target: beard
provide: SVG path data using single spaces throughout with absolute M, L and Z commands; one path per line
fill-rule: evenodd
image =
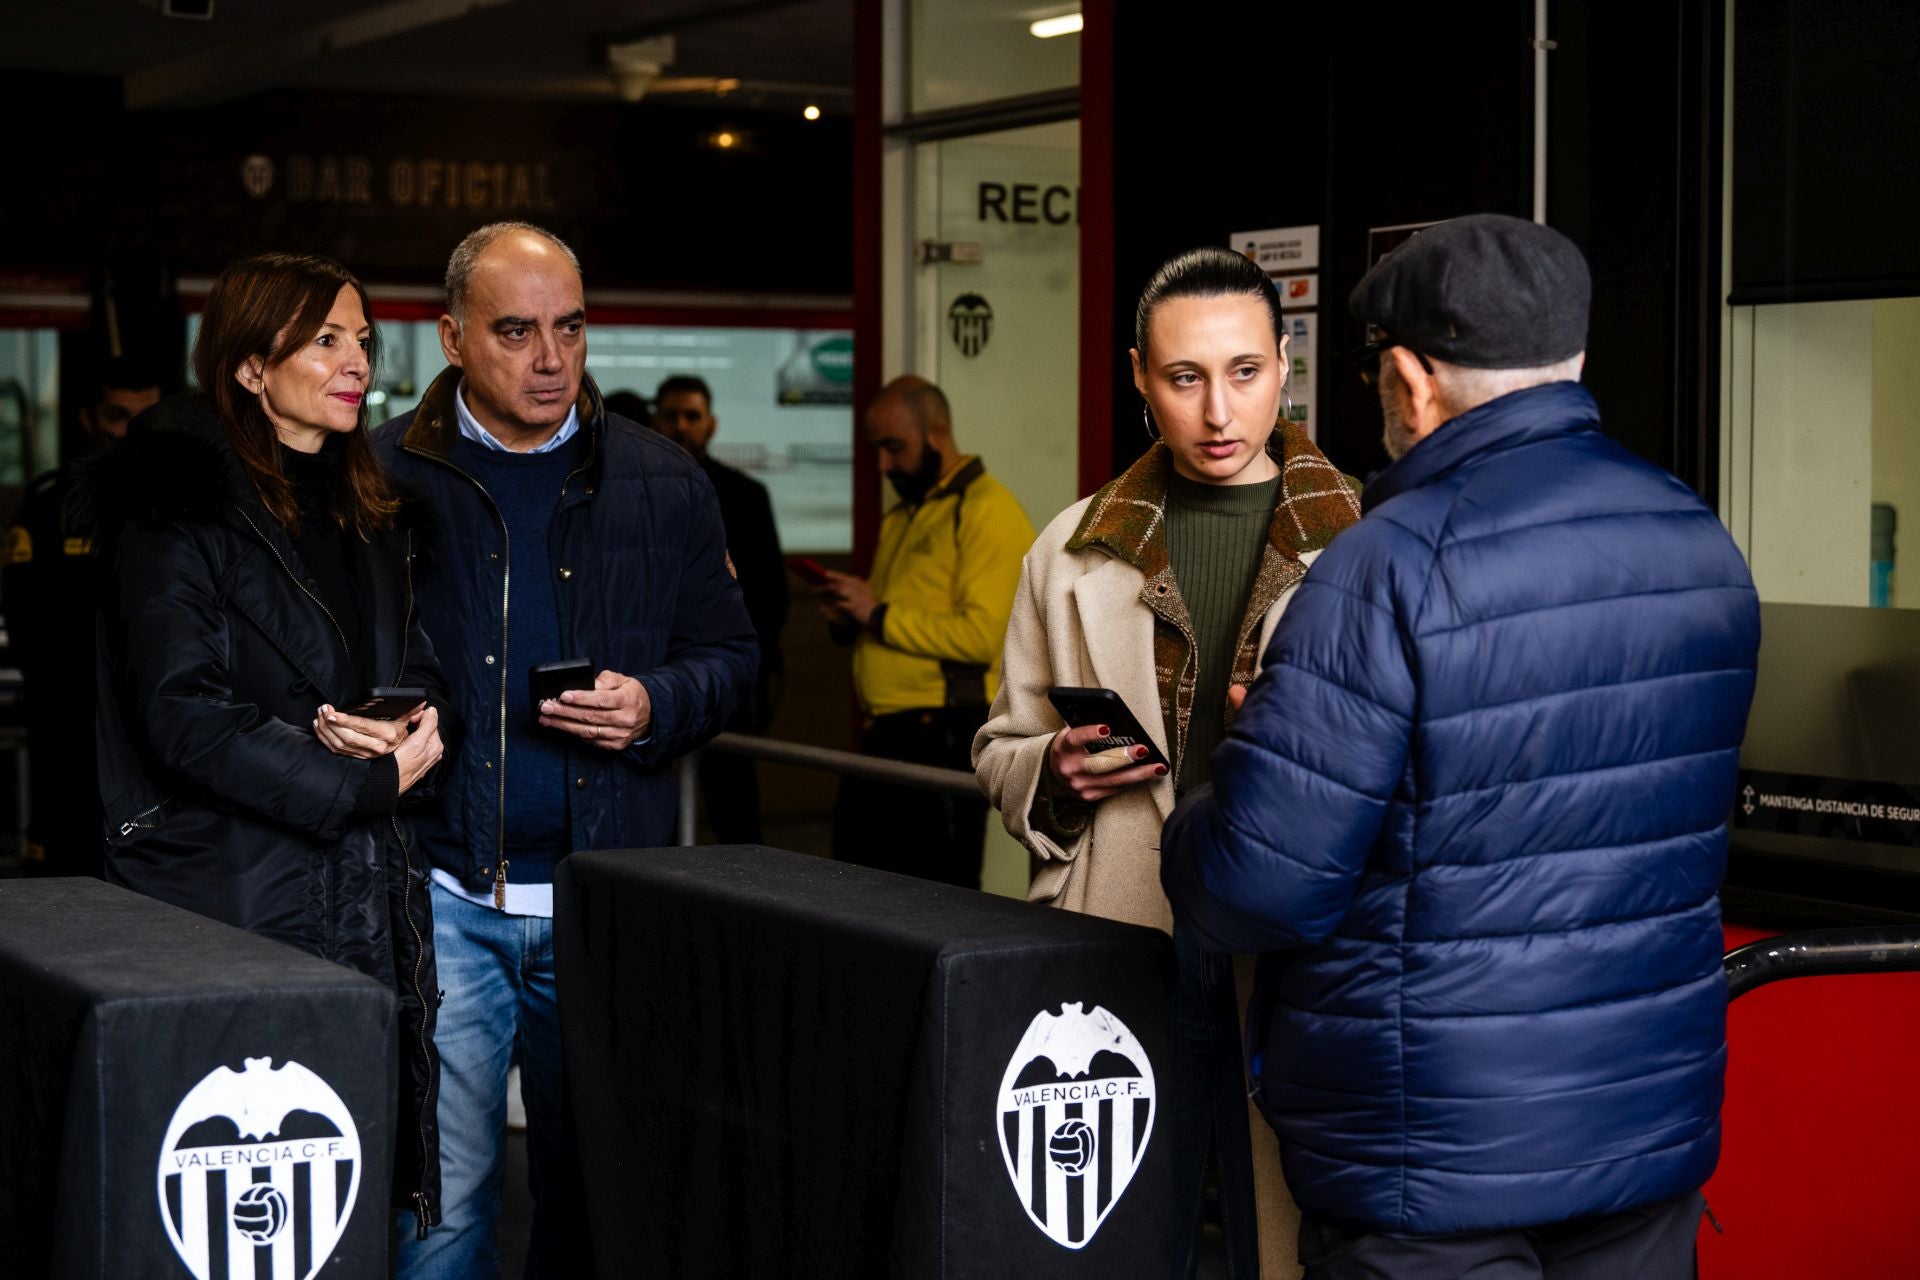
M 1409 452 L 1416 442 L 1402 405 L 1403 396 L 1396 380 L 1384 377 L 1379 386 L 1379 397 L 1384 421 L 1383 444 L 1390 459 L 1397 462 Z
M 919 504 L 939 480 L 943 470 L 944 460 L 939 450 L 929 444 L 923 446 L 922 458 L 912 472 L 887 472 L 887 478 L 902 502 L 910 506 Z

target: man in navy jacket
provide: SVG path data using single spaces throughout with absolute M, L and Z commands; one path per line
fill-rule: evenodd
M 1250 1070 L 1304 1216 L 1300 1243 L 1308 1276 L 1691 1277 L 1701 1187 L 1717 1161 L 1726 1010 L 1718 890 L 1758 642 L 1758 605 L 1745 564 L 1713 513 L 1688 488 L 1603 436 L 1595 403 L 1581 385 L 1590 285 L 1584 258 L 1561 234 L 1517 219 L 1483 214 L 1430 227 L 1375 267 L 1353 291 L 1352 311 L 1373 327 L 1372 358 L 1394 461 L 1364 491 L 1365 518 L 1330 546 L 1300 586 L 1213 767 L 1214 787 L 1187 797 L 1166 827 L 1162 876 L 1179 925 L 1216 950 L 1264 952 L 1249 1025 Z
M 451 255 L 440 339 L 450 367 L 429 387 L 418 409 L 378 429 L 375 448 L 402 487 L 428 499 L 440 525 L 420 556 L 414 585 L 424 626 L 442 660 L 465 733 L 433 812 L 416 825 L 432 866 L 436 944 L 445 996 L 439 1015 L 444 1222 L 432 1231 L 403 1220 L 397 1271 L 401 1277 L 494 1276 L 508 1066 L 521 1064 L 534 1206 L 528 1275 L 587 1275 L 572 1150 L 567 1135 L 551 934 L 553 868 L 572 850 L 658 847 L 672 840 L 676 793 L 669 765 L 717 733 L 754 684 L 758 643 L 728 559 L 714 487 L 686 453 L 650 430 L 607 413 L 585 368 L 585 312 L 579 265 L 566 245 L 538 227 L 500 222 L 471 233 Z M 590 661 L 590 685 L 532 704 L 529 667 L 575 659 Z

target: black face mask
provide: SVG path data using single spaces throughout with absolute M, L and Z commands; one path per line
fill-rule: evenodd
M 925 444 L 919 465 L 911 472 L 888 471 L 887 478 L 902 501 L 909 505 L 918 505 L 938 482 L 943 471 L 944 461 L 940 452 L 929 444 Z

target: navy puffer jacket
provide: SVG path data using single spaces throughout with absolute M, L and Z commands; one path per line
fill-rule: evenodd
M 1246 706 L 1213 758 L 1214 787 L 1187 797 L 1167 828 L 1162 873 L 1179 924 L 1214 949 L 1263 952 L 1248 1036 L 1265 1113 L 1280 1135 L 1288 1182 L 1305 1211 L 1386 1232 L 1435 1234 L 1542 1224 L 1643 1205 L 1698 1188 L 1716 1165 L 1725 1049 L 1725 986 L 1718 898 L 1738 753 L 1753 688 L 1759 608 L 1746 566 L 1714 514 L 1684 485 L 1601 435 L 1595 403 L 1579 384 L 1562 382 L 1510 394 L 1451 421 L 1380 475 L 1365 493 L 1366 517 L 1322 554 L 1281 622 Z

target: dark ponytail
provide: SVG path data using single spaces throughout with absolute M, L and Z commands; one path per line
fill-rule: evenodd
M 1160 266 L 1143 289 L 1136 311 L 1135 346 L 1145 354 L 1153 313 L 1162 302 L 1176 298 L 1190 297 L 1205 298 L 1243 295 L 1257 297 L 1266 305 L 1278 347 L 1286 333 L 1277 292 L 1265 272 L 1243 254 L 1221 247 L 1201 247 L 1180 254 Z

